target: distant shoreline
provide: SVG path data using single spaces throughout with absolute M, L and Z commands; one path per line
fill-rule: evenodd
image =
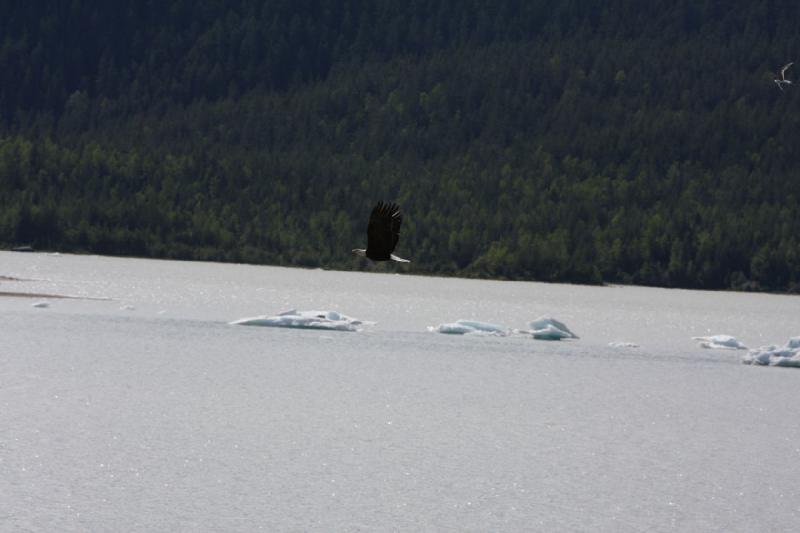
M 114 300 L 112 298 L 102 297 L 96 297 L 65 295 L 42 293 L 26 293 L 22 292 L 0 291 L 0 297 L 38 298 L 67 299 L 87 300 L 108 301 Z
M 11 297 L 34 298 L 57 298 L 61 299 L 70 298 L 76 298 L 76 297 L 60 295 L 53 294 L 39 293 L 30 293 L 14 292 L 0 291 L 0 296 Z

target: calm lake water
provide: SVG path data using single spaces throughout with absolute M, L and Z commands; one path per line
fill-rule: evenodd
M 700 349 L 690 337 L 729 333 L 750 347 L 783 343 L 800 333 L 800 298 L 790 296 L 447 279 L 391 273 L 357 273 L 100 257 L 0 252 L 0 292 L 75 296 L 79 298 L 0 296 L 0 531 L 795 531 L 800 523 L 800 370 L 742 366 L 741 352 Z M 581 339 L 558 342 L 535 341 L 529 337 L 447 336 L 428 332 L 426 327 L 463 318 L 521 328 L 543 314 L 564 321 Z M 356 333 L 233 326 L 227 322 L 246 317 L 278 313 L 292 308 L 332 310 L 377 323 Z M 638 348 L 611 348 L 609 342 L 633 342 Z

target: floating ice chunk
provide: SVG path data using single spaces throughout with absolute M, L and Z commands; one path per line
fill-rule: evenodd
M 32 307 L 37 308 L 47 308 L 51 305 L 47 302 L 41 301 L 42 302 L 37 302 L 32 304 Z
M 610 342 L 608 345 L 613 348 L 635 348 L 640 346 L 636 343 L 628 342 L 616 341 L 614 342 Z
M 507 331 L 508 328 L 495 324 L 471 320 L 462 320 L 457 321 L 460 323 L 467 326 L 484 331 Z
M 530 330 L 529 332 L 536 340 L 559 340 L 567 338 L 578 338 L 564 323 L 550 317 L 541 317 L 529 323 Z
M 800 337 L 792 337 L 785 347 L 780 347 L 772 345 L 750 350 L 748 354 L 742 357 L 742 363 L 747 364 L 773 366 L 800 367 Z
M 539 340 L 560 340 L 566 338 L 575 338 L 572 334 L 561 329 L 551 324 L 548 324 L 543 328 L 531 331 L 533 338 Z
M 370 322 L 365 322 L 339 313 L 335 311 L 298 311 L 293 309 L 274 316 L 262 316 L 240 319 L 229 323 L 235 325 L 244 325 L 268 327 L 277 327 L 307 329 L 316 329 L 346 331 L 359 331 L 359 326 L 374 324 Z
M 131 311 L 135 310 L 135 307 L 132 305 L 124 305 L 120 307 L 120 310 Z
M 714 336 L 700 337 L 693 337 L 693 340 L 700 341 L 700 347 L 708 349 L 746 349 L 748 348 L 734 337 L 727 335 L 712 335 Z
M 509 328 L 495 324 L 471 320 L 458 320 L 453 323 L 446 323 L 435 326 L 428 327 L 429 331 L 447 334 L 491 335 L 500 336 L 507 336 L 510 332 Z
M 772 367 L 773 366 L 794 367 L 800 368 L 800 357 L 796 356 L 792 357 L 788 357 L 778 358 L 770 363 Z
M 429 326 L 428 330 L 432 332 L 436 332 L 444 334 L 450 334 L 461 335 L 477 331 L 475 329 L 461 324 L 458 321 L 453 323 L 444 323 L 437 326 Z

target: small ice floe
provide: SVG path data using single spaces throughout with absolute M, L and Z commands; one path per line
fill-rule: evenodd
M 531 334 L 534 339 L 541 340 L 577 339 L 578 337 L 562 322 L 550 317 L 541 317 L 529 323 L 530 331 L 525 332 Z
M 750 350 L 749 353 L 742 358 L 742 363 L 747 364 L 771 366 L 800 367 L 800 337 L 793 337 L 788 342 L 786 346 L 780 347 L 772 345 Z
M 120 307 L 120 310 L 128 311 L 132 311 L 136 309 L 135 308 L 133 305 L 124 305 Z
M 359 331 L 361 326 L 375 324 L 371 322 L 366 322 L 339 313 L 335 311 L 304 311 L 290 310 L 274 316 L 262 316 L 240 319 L 229 323 L 235 325 L 240 325 L 305 329 L 313 329 L 347 331 Z
M 36 302 L 32 304 L 32 307 L 37 308 L 47 308 L 51 305 L 49 303 L 44 301 L 39 301 L 41 302 Z
M 446 323 L 435 326 L 428 327 L 429 331 L 445 334 L 466 335 L 481 335 L 506 336 L 511 332 L 508 328 L 495 324 L 471 320 L 457 320 L 456 322 L 450 323 Z
M 614 348 L 636 348 L 640 346 L 636 343 L 628 342 L 616 341 L 614 342 L 610 342 L 607 346 Z
M 708 349 L 719 349 L 740 350 L 747 349 L 747 347 L 734 337 L 727 335 L 712 335 L 714 336 L 698 337 L 692 337 L 693 340 L 699 341 L 700 347 Z

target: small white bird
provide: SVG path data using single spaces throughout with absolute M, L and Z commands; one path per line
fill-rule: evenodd
M 782 86 L 784 84 L 789 85 L 793 84 L 791 80 L 787 80 L 785 76 L 785 72 L 793 65 L 793 61 L 783 66 L 780 72 L 780 79 L 775 79 L 774 81 L 782 92 L 784 90 Z

